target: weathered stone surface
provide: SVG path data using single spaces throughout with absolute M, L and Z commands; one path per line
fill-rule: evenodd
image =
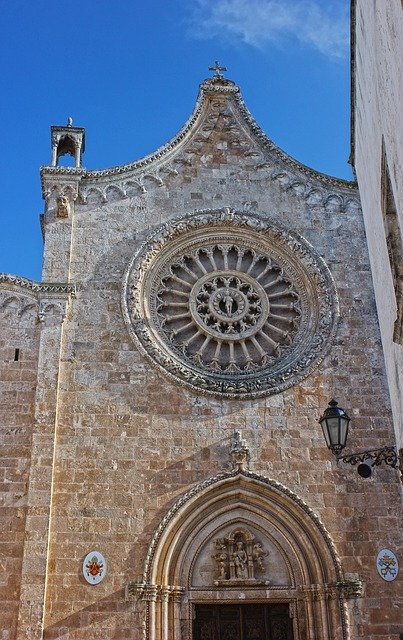
M 403 100 L 402 78 L 403 66 L 401 52 L 403 45 L 403 18 L 401 2 L 397 0 L 372 5 L 362 0 L 354 2 L 355 15 L 353 27 L 355 40 L 354 50 L 353 81 L 354 165 L 360 190 L 380 327 L 398 447 L 403 447 L 403 273 L 403 131 L 400 106 Z
M 190 640 L 192 604 L 197 598 L 196 587 L 203 587 L 202 601 L 240 597 L 236 585 L 207 585 L 220 577 L 212 571 L 215 539 L 230 538 L 232 531 L 249 531 L 267 553 L 267 576 L 257 573 L 260 582 L 273 580 L 273 585 L 244 585 L 247 601 L 286 601 L 294 615 L 294 638 L 379 638 L 396 632 L 397 583 L 381 583 L 374 564 L 378 548 L 399 546 L 399 479 L 396 471 L 382 467 L 364 484 L 352 469 L 337 465 L 325 447 L 317 419 L 334 395 L 352 416 L 351 450 L 381 446 L 392 441 L 391 413 L 361 212 L 355 185 L 310 171 L 281 152 L 267 139 L 246 112 L 235 84 L 215 78 L 205 82 L 192 119 L 175 140 L 151 157 L 128 166 L 97 172 L 59 167 L 43 167 L 45 248 L 44 279 L 75 284 L 75 296 L 66 286 L 57 292 L 37 292 L 33 297 L 35 313 L 28 332 L 15 324 L 16 311 L 6 327 L 2 373 L 8 389 L 6 412 L 16 416 L 8 428 L 27 428 L 21 441 L 5 434 L 6 456 L 14 493 L 9 518 L 17 518 L 19 498 L 25 500 L 22 521 L 9 527 L 21 536 L 8 547 L 9 567 L 16 558 L 14 576 L 7 584 L 10 638 L 78 638 Z M 340 319 L 326 335 L 322 362 L 276 394 L 247 399 L 221 394 L 207 396 L 172 379 L 140 353 L 126 324 L 122 307 L 123 278 L 134 256 L 163 224 L 167 230 L 176 218 L 224 208 L 287 230 L 312 250 L 334 281 L 327 289 L 333 300 L 338 297 Z M 103 582 L 93 587 L 85 582 L 81 572 L 82 559 L 94 548 L 106 558 L 108 570 Z M 229 455 L 234 430 L 241 430 L 249 451 L 240 468 L 231 467 Z M 32 351 L 32 367 L 17 376 L 12 358 L 15 339 Z M 345 604 L 349 575 L 364 583 L 363 598 Z M 69 198 L 68 217 L 58 216 L 57 198 Z M 312 306 L 320 317 L 320 297 L 313 299 L 316 284 L 311 286 Z M 23 285 L 16 284 L 18 301 L 26 294 Z M 182 558 L 177 540 L 190 552 Z M 12 470 L 21 465 L 23 480 Z M 247 545 L 246 533 L 235 539 Z M 173 238 L 172 256 L 179 248 Z

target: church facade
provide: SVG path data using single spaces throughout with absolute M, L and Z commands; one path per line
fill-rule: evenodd
M 269 140 L 246 109 L 238 87 L 216 68 L 214 76 L 202 82 L 194 112 L 177 137 L 152 155 L 131 164 L 93 172 L 82 167 L 86 131 L 69 124 L 52 128 L 52 162 L 40 170 L 45 204 L 42 224 L 45 245 L 42 283 L 4 274 L 0 278 L 2 376 L 5 386 L 2 409 L 2 446 L 6 496 L 3 503 L 5 551 L 2 598 L 7 640 L 50 638 L 127 640 L 385 640 L 403 633 L 399 610 L 402 604 L 398 566 L 401 485 L 398 470 L 381 464 L 366 481 L 356 475 L 355 467 L 337 461 L 327 448 L 318 420 L 334 397 L 351 417 L 348 448 L 355 452 L 394 444 L 393 422 L 359 195 L 355 184 L 315 172 L 292 159 Z M 58 166 L 59 156 L 72 154 L 75 167 Z

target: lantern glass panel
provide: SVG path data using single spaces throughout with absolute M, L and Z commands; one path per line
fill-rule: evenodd
M 345 418 L 346 417 L 341 417 L 340 420 L 340 445 L 344 448 L 346 444 L 348 432 L 349 419 Z
M 330 448 L 331 444 L 330 442 L 328 429 L 327 427 L 327 423 L 326 419 L 324 419 L 321 421 L 321 425 L 324 437 L 328 448 Z
M 329 435 L 330 446 L 335 446 L 340 445 L 340 419 L 337 415 L 337 417 L 331 417 L 326 419 L 328 433 Z

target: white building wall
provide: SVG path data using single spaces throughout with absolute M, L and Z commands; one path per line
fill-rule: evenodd
M 403 6 L 401 0 L 357 0 L 353 5 L 355 12 L 353 55 L 354 64 L 353 75 L 353 110 L 354 126 L 353 143 L 355 147 L 354 161 L 365 222 L 381 332 L 398 446 L 403 447 L 403 345 L 393 340 L 394 326 L 398 311 L 392 272 L 388 252 L 383 213 L 382 165 L 386 163 L 389 171 L 390 183 L 397 214 L 401 249 L 403 236 L 403 123 L 402 116 L 403 94 Z

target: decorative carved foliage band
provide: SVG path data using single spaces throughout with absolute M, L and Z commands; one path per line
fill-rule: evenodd
M 176 380 L 191 386 L 195 390 L 232 397 L 253 397 L 280 392 L 309 374 L 322 358 L 335 330 L 337 311 L 337 299 L 332 279 L 327 267 L 306 241 L 267 219 L 227 209 L 201 212 L 177 219 L 159 228 L 135 255 L 125 275 L 123 301 L 125 319 L 130 332 L 140 349 L 163 370 Z

